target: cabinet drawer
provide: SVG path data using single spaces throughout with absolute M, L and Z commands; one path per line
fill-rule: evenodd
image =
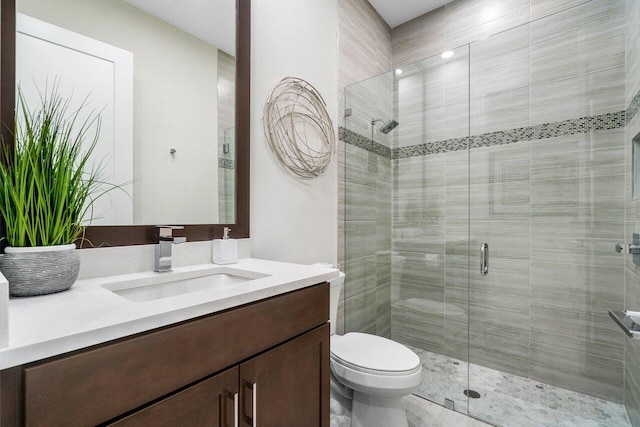
M 221 370 L 327 322 L 329 314 L 329 288 L 327 282 L 307 288 L 197 319 L 92 348 L 28 367 L 24 370 L 24 412 L 26 425 L 75 426 L 93 425 L 105 422 Z

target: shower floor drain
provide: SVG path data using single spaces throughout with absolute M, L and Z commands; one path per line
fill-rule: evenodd
M 467 389 L 468 390 L 464 390 L 464 394 L 470 398 L 477 399 L 481 397 L 480 393 L 477 393 L 479 392 L 473 390 Z

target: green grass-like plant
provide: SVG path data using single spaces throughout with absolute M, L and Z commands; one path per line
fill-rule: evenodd
M 87 223 L 82 219 L 91 218 L 93 202 L 107 191 L 98 189 L 102 182 L 102 163 L 90 162 L 90 157 L 96 146 L 100 130 L 101 116 L 93 112 L 84 120 L 80 120 L 80 113 L 86 106 L 86 99 L 77 110 L 70 111 L 70 99 L 63 99 L 57 92 L 57 84 L 52 89 L 40 95 L 40 106 L 32 112 L 27 105 L 23 92 L 18 87 L 14 144 L 5 144 L 5 162 L 0 162 L 0 212 L 6 224 L 6 238 L 10 246 L 22 247 L 63 245 L 72 243 L 81 236 Z

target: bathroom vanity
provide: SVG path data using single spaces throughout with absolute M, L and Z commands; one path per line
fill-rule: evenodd
M 68 299 L 73 305 L 96 292 L 103 298 L 103 305 L 119 304 L 135 313 L 118 323 L 105 311 L 66 313 L 59 325 L 50 317 L 56 308 L 45 309 L 41 314 L 53 323 L 48 335 L 48 340 L 31 337 L 15 337 L 21 326 L 12 327 L 9 348 L 0 351 L 0 425 L 5 426 L 37 425 L 42 426 L 132 425 L 261 426 L 292 425 L 329 426 L 329 285 L 325 282 L 338 273 L 331 269 L 255 260 L 241 260 L 244 271 L 258 273 L 258 279 L 187 294 L 141 302 L 133 302 L 107 289 L 99 278 L 79 283 L 66 294 L 10 301 L 10 320 L 17 321 L 35 313 L 34 306 L 49 304 L 61 308 Z M 77 323 L 76 334 L 61 334 L 84 314 L 89 324 Z M 111 333 L 122 337 L 86 346 L 87 339 L 99 340 Z M 37 360 L 31 359 L 45 353 L 50 356 Z M 105 315 L 102 326 L 95 316 Z M 149 329 L 150 324 L 168 323 L 161 326 Z M 202 310 L 211 312 L 192 317 Z M 84 346 L 68 351 L 60 349 Z M 11 360 L 25 362 L 14 365 Z M 132 334 L 125 332 L 146 329 Z M 196 269 L 185 269 L 192 274 Z

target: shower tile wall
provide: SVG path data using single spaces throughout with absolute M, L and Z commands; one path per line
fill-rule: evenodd
M 396 27 L 392 31 L 392 41 L 393 63 L 394 67 L 398 67 L 440 54 L 444 51 L 444 23 L 445 7 L 441 7 Z
M 626 58 L 625 79 L 626 83 L 625 92 L 625 104 L 629 106 L 635 103 L 636 107 L 627 109 L 629 121 L 626 128 L 626 178 L 625 192 L 627 199 L 625 241 L 630 241 L 632 233 L 640 231 L 640 199 L 632 199 L 632 142 L 640 133 L 640 116 L 637 112 L 637 106 L 640 100 L 640 2 L 633 0 L 626 0 Z M 625 338 L 625 389 L 624 402 L 632 424 L 636 427 L 640 426 L 640 344 L 637 340 Z M 632 310 L 640 310 L 640 268 L 632 263 L 632 258 L 628 255 L 625 259 L 625 308 Z
M 345 291 L 345 332 L 354 331 L 371 333 L 389 337 L 391 322 L 389 305 L 390 301 L 391 275 L 390 242 L 391 166 L 389 159 L 359 148 L 346 144 L 346 153 L 349 163 L 346 171 L 345 190 L 350 200 L 345 207 L 348 220 L 344 223 L 347 240 L 343 270 L 347 276 Z
M 344 207 L 346 237 L 344 271 L 346 275 L 344 312 L 345 312 L 345 332 L 355 331 L 371 333 L 389 337 L 391 332 L 390 298 L 391 286 L 391 161 L 389 157 L 345 143 L 346 156 L 349 160 L 344 171 L 344 192 L 346 196 Z M 393 105 L 389 100 L 393 98 L 393 73 L 387 73 L 358 84 L 348 93 L 348 103 L 353 112 L 346 120 L 349 128 L 359 134 L 371 135 L 371 118 L 392 118 Z M 391 136 L 375 132 L 373 136 L 375 143 L 389 147 Z
M 399 67 L 443 52 L 499 33 L 529 22 L 589 1 L 585 0 L 456 0 L 392 29 L 393 67 Z
M 509 129 L 530 126 L 530 57 L 531 53 L 530 42 L 531 34 L 530 25 L 523 25 L 472 45 L 471 98 L 471 110 L 472 114 L 470 122 L 471 135 L 475 135 Z
M 499 370 L 617 402 L 624 400 L 624 337 L 607 315 L 608 308 L 624 308 L 624 257 L 614 253 L 613 244 L 625 239 L 625 133 L 623 128 L 579 133 L 546 123 L 625 111 L 625 5 L 625 0 L 594 0 L 587 2 L 561 2 L 570 9 L 559 11 L 557 1 L 459 0 L 393 30 L 394 62 L 398 66 L 464 43 L 473 42 L 468 52 L 462 48 L 448 62 L 436 57 L 404 68 L 397 84 L 397 148 L 463 137 L 520 128 L 531 129 L 518 143 L 393 160 L 392 299 L 392 338 L 407 344 L 461 359 Z M 491 272 L 485 279 L 477 272 L 475 255 L 481 242 L 490 242 Z M 473 249 L 468 271 L 468 245 Z M 471 333 L 467 352 L 467 330 Z M 467 322 L 467 297 L 470 302 Z
M 392 65 L 391 60 L 392 56 L 391 45 L 391 30 L 388 25 L 367 0 L 338 0 L 339 20 L 338 24 L 339 40 L 338 51 L 339 65 L 338 86 L 339 112 L 344 109 L 344 88 L 350 84 L 362 81 L 390 70 Z M 344 126 L 344 117 L 340 114 L 339 126 Z
M 468 47 L 456 49 L 454 57 L 446 61 L 437 56 L 401 68 L 402 72 L 396 83 L 397 102 L 396 117 L 401 125 L 394 131 L 397 138 L 396 147 L 412 146 L 418 144 L 468 136 L 469 86 Z
M 339 334 L 348 331 L 364 331 L 376 333 L 386 336 L 390 336 L 390 251 L 391 243 L 390 208 L 391 202 L 390 159 L 365 149 L 346 144 L 340 139 L 337 154 L 339 165 L 338 257 L 341 270 L 347 274 L 344 291 L 340 301 L 337 329 Z M 345 106 L 345 86 L 365 80 L 391 69 L 391 30 L 367 0 L 339 0 L 339 63 L 338 90 L 340 103 L 338 109 L 341 113 Z M 371 118 L 390 119 L 393 110 L 392 95 L 392 76 L 379 80 L 371 80 L 353 93 L 352 116 L 348 118 L 350 129 L 370 139 L 370 122 Z M 386 135 L 376 134 L 376 141 L 390 148 L 390 141 Z M 339 125 L 343 126 L 345 119 L 340 113 Z

